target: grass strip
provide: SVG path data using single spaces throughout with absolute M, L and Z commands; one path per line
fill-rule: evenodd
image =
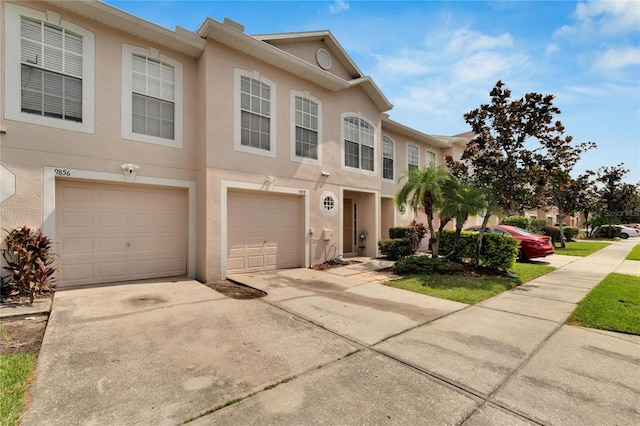
M 611 273 L 588 294 L 578 305 L 567 321 L 570 324 L 630 334 L 640 335 L 640 277 Z
M 556 247 L 555 249 L 555 253 L 561 255 L 577 256 L 581 257 L 585 257 L 601 249 L 610 245 L 612 243 L 605 242 L 583 241 L 576 241 L 574 242 L 567 242 L 564 249 Z
M 0 354 L 0 420 L 2 425 L 15 425 L 25 407 L 25 395 L 29 387 L 30 377 L 36 365 L 36 356 L 31 354 Z
M 520 278 L 511 278 L 504 276 L 483 276 L 451 275 L 410 275 L 396 280 L 386 281 L 385 285 L 431 296 L 468 304 L 474 304 L 517 286 L 554 270 L 552 266 L 523 263 L 516 263 L 510 271 L 520 276 Z
M 640 261 L 640 244 L 634 247 L 631 252 L 627 255 L 626 259 L 629 260 L 633 260 Z

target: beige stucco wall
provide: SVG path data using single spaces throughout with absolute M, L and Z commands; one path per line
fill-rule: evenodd
M 6 131 L 1 140 L 2 164 L 16 176 L 16 194 L 0 205 L 3 229 L 10 229 L 24 224 L 39 229 L 43 224 L 43 171 L 45 167 L 80 170 L 98 173 L 122 173 L 121 163 L 139 164 L 138 176 L 188 181 L 196 181 L 196 160 L 198 141 L 197 125 L 193 119 L 198 109 L 196 101 L 198 97 L 197 64 L 195 59 L 119 32 L 90 20 L 84 19 L 47 4 L 46 9 L 60 13 L 64 19 L 91 31 L 95 36 L 95 125 L 93 133 L 84 133 L 6 119 L 3 114 L 1 124 Z M 161 53 L 182 63 L 184 75 L 184 127 L 182 148 L 174 148 L 122 139 L 121 134 L 121 97 L 122 43 L 145 47 L 157 48 Z M 22 6 L 45 11 L 41 3 L 23 1 Z M 3 40 L 4 36 L 4 13 L 1 19 Z M 2 88 L 6 88 L 3 73 Z M 4 42 L 2 59 L 4 62 Z

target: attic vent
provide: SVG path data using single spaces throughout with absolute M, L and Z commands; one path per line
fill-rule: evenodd
M 244 26 L 230 19 L 225 17 L 223 21 L 223 25 L 227 26 L 241 32 L 244 32 L 245 28 Z
M 330 54 L 327 50 L 323 48 L 319 48 L 316 55 L 317 61 L 319 65 L 322 69 L 327 70 L 331 68 L 332 64 L 332 59 Z

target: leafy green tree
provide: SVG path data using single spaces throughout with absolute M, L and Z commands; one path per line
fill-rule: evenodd
M 406 179 L 405 183 L 397 192 L 394 197 L 394 201 L 398 209 L 402 210 L 408 205 L 417 216 L 419 209 L 423 209 L 427 218 L 427 224 L 430 236 L 433 240 L 432 247 L 432 256 L 437 258 L 439 240 L 433 224 L 434 213 L 441 205 L 443 201 L 442 191 L 441 187 L 448 173 L 445 169 L 430 165 L 423 168 L 413 169 L 404 174 L 400 177 L 400 181 Z
M 511 99 L 511 91 L 499 80 L 490 92 L 491 102 L 471 111 L 464 115 L 464 119 L 470 126 L 475 136 L 467 145 L 459 161 L 448 156 L 447 163 L 453 174 L 460 177 L 467 176 L 472 179 L 475 185 L 488 191 L 494 199 L 493 207 L 488 208 L 485 213 L 477 244 L 477 252 L 480 252 L 486 226 L 491 215 L 500 213 L 511 214 L 542 205 L 548 195 L 549 183 L 547 175 L 544 171 L 555 161 L 569 163 L 575 153 L 572 148 L 570 136 L 563 136 L 564 128 L 561 122 L 554 118 L 561 111 L 553 105 L 554 96 L 535 93 L 528 93 L 518 99 Z
M 635 184 L 623 183 L 623 179 L 629 171 L 625 168 L 623 163 L 610 167 L 603 167 L 598 169 L 596 181 L 601 185 L 599 192 L 602 205 L 602 209 L 599 213 L 603 216 L 612 216 L 618 219 L 619 223 L 640 222 L 640 184 Z

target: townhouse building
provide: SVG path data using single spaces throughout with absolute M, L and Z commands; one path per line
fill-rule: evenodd
M 2 92 L 0 133 L 1 227 L 6 230 L 25 225 L 41 229 L 54 240 L 58 261 L 58 283 L 60 287 L 184 275 L 206 282 L 223 279 L 231 274 L 278 268 L 307 267 L 340 255 L 377 255 L 377 240 L 387 237 L 389 227 L 409 224 L 414 213 L 397 211 L 391 199 L 399 187 L 398 178 L 409 168 L 442 163 L 445 155 L 459 156 L 470 136 L 439 137 L 427 135 L 388 118 L 392 105 L 370 77 L 365 76 L 329 31 L 260 35 L 248 35 L 238 22 L 206 19 L 196 33 L 180 28 L 169 30 L 97 1 L 4 1 L 0 10 L 2 30 Z

